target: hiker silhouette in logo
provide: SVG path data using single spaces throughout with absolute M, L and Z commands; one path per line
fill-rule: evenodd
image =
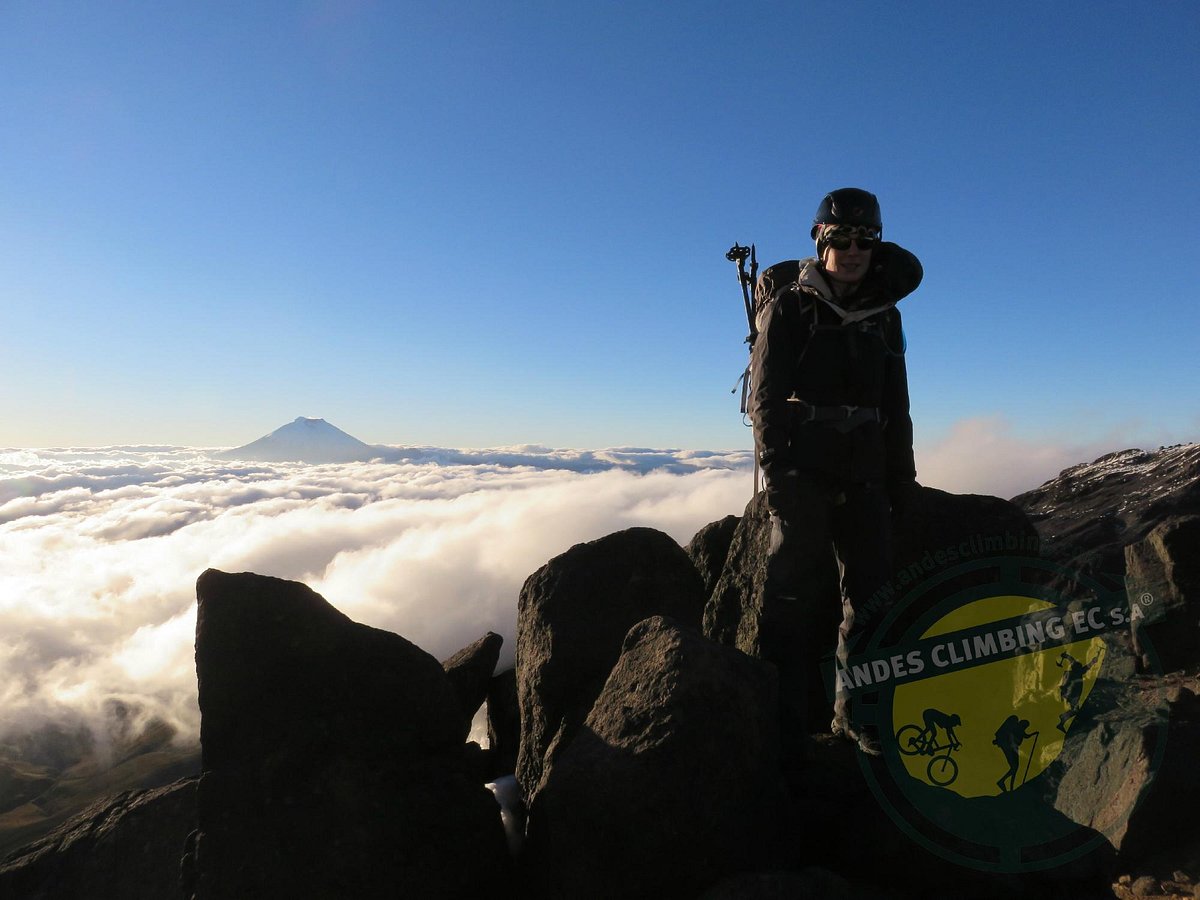
M 1085 665 L 1064 650 L 1055 664 L 1060 668 L 1064 668 L 1064 662 L 1069 661 L 1059 685 L 1059 693 L 1062 700 L 1067 703 L 1068 709 L 1061 714 L 1056 727 L 1065 734 L 1067 733 L 1066 723 L 1078 714 L 1083 687 L 1084 676 L 1097 662 L 1102 654 L 1098 651 Z
M 1026 740 L 1032 738 L 1036 741 L 1038 732 L 1028 733 L 1030 722 L 1013 714 L 1008 717 L 999 727 L 995 733 L 993 742 L 1003 753 L 1010 767 L 996 783 L 1002 792 L 1015 790 L 1015 776 L 1019 769 L 1020 759 L 1019 750 L 1022 743 Z M 1032 749 L 1029 758 L 1032 760 Z M 1026 767 L 1026 777 L 1029 771 Z
M 936 744 L 936 735 L 938 726 L 943 729 L 950 744 L 950 749 L 957 750 L 962 746 L 955 735 L 954 728 L 962 725 L 960 716 L 956 714 L 948 714 L 936 709 L 929 708 L 923 712 L 924 727 L 918 740 L 921 745 L 927 748 L 927 752 L 932 752 Z

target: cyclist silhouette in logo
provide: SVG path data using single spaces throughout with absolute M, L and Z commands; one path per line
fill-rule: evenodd
M 930 783 L 942 787 L 949 786 L 958 776 L 958 765 L 952 757 L 953 752 L 962 747 L 953 730 L 962 724 L 959 714 L 948 714 L 936 709 L 926 709 L 922 715 L 924 727 L 914 723 L 902 726 L 896 734 L 899 752 L 905 756 L 926 755 L 931 757 L 926 772 Z M 937 741 L 937 731 L 939 727 L 944 731 L 948 743 L 939 745 Z
M 958 750 L 961 745 L 955 734 L 954 729 L 962 724 L 959 714 L 948 714 L 932 708 L 924 711 L 923 716 L 924 728 L 919 736 L 918 740 L 924 747 L 929 748 L 926 752 L 931 752 L 936 743 L 937 728 L 941 727 L 945 732 L 951 749 Z
M 1066 722 L 1078 714 L 1083 687 L 1084 676 L 1097 662 L 1102 654 L 1098 651 L 1086 665 L 1064 650 L 1056 662 L 1058 668 L 1064 668 L 1064 662 L 1069 661 L 1059 685 L 1059 693 L 1062 700 L 1067 703 L 1068 709 L 1061 714 L 1056 727 L 1065 734 L 1067 733 Z
M 1009 766 L 1008 771 L 996 782 L 1002 792 L 1015 790 L 1015 776 L 1019 768 L 1020 757 L 1019 752 L 1020 745 L 1027 739 L 1033 738 L 1035 748 L 1038 732 L 1027 732 L 1030 722 L 1015 715 L 1009 716 L 997 729 L 993 742 L 1004 754 Z M 1031 762 L 1033 753 L 1031 748 L 1030 757 Z M 1025 771 L 1028 777 L 1028 764 Z

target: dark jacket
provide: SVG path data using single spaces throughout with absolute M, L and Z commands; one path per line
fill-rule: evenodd
M 776 264 L 763 272 L 755 291 L 758 331 L 752 354 L 752 414 L 757 449 L 766 475 L 792 469 L 821 472 L 849 482 L 884 481 L 890 486 L 915 479 L 909 400 L 901 318 L 895 304 L 918 287 L 924 272 L 915 256 L 893 243 L 881 243 L 874 252 L 870 271 L 852 297 L 835 298 L 816 259 L 794 260 Z M 868 421 L 848 429 L 829 422 L 803 422 L 802 405 L 789 397 L 817 407 L 854 406 L 880 409 L 882 421 Z

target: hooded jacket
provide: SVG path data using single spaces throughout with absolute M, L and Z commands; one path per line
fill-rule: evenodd
M 895 244 L 883 242 L 873 252 L 870 269 L 856 292 L 846 297 L 836 298 L 816 258 L 781 262 L 763 271 L 755 290 L 758 333 L 751 360 L 752 398 L 750 407 L 757 449 L 766 477 L 791 469 L 824 473 L 849 482 L 882 481 L 890 487 L 916 478 L 901 316 L 895 305 L 918 287 L 924 273 L 917 257 Z M 842 423 L 805 420 L 804 404 L 820 407 L 852 406 L 879 409 L 880 421 L 864 421 L 849 428 Z

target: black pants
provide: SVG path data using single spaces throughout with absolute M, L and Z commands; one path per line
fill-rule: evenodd
M 840 483 L 818 475 L 802 474 L 787 485 L 791 494 L 788 520 L 773 514 L 760 626 L 760 639 L 764 656 L 779 669 L 783 739 L 790 744 L 803 739 L 815 723 L 809 722 L 807 696 L 820 677 L 820 659 L 834 647 L 834 634 L 819 624 L 830 620 L 828 604 L 836 603 L 840 588 L 841 624 L 837 629 L 836 658 L 842 664 L 852 651 L 871 622 L 864 621 L 863 608 L 892 575 L 890 505 L 882 483 Z M 848 716 L 848 697 L 835 694 L 835 716 Z M 835 560 L 837 586 L 832 585 Z

